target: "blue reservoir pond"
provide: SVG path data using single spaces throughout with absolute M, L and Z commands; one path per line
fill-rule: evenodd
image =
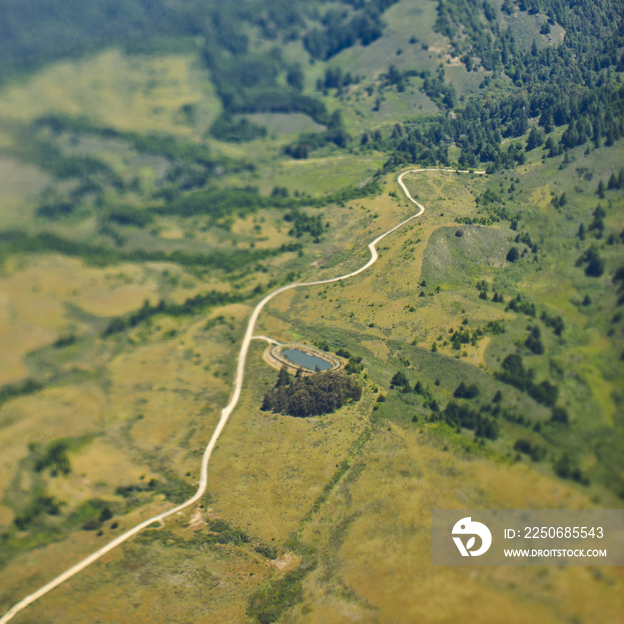
M 295 364 L 312 371 L 316 370 L 317 365 L 321 372 L 331 368 L 331 363 L 319 357 L 308 354 L 296 349 L 288 349 L 281 351 L 281 355 L 282 355 Z

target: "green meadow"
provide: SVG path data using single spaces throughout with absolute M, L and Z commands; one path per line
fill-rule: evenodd
M 288 283 L 328 279 L 354 271 L 369 260 L 368 243 L 416 212 L 396 180 L 406 170 L 403 182 L 426 211 L 378 243 L 379 260 L 365 272 L 341 282 L 291 289 L 269 301 L 254 332 L 281 342 L 307 344 L 339 356 L 363 397 L 321 417 L 297 418 L 260 409 L 279 375 L 266 361 L 267 343 L 254 340 L 248 354 L 242 393 L 209 463 L 207 493 L 198 503 L 137 535 L 15 616 L 18 622 L 177 622 L 320 623 L 365 622 L 619 622 L 623 577 L 610 567 L 443 568 L 430 565 L 432 508 L 621 508 L 624 503 L 624 294 L 624 193 L 621 56 L 616 45 L 618 3 L 510 3 L 474 5 L 463 0 L 282 3 L 262 0 L 251 10 L 211 3 L 158 3 L 163 21 L 132 0 L 117 14 L 99 18 L 100 2 L 56 27 L 75 48 L 11 12 L 16 37 L 0 69 L 0 341 L 0 613 L 137 523 L 187 500 L 198 487 L 201 456 L 232 393 L 239 351 L 250 315 L 263 296 Z M 580 22 L 588 53 L 578 54 Z M 590 21 L 585 4 L 604 17 Z

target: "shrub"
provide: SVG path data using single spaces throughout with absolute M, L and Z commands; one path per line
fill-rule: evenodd
M 569 418 L 566 408 L 558 407 L 553 407 L 551 415 L 551 422 L 565 425 L 569 425 Z

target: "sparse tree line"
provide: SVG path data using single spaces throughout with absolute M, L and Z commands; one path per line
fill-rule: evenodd
M 0 406 L 4 403 L 16 397 L 17 397 L 33 393 L 39 391 L 43 386 L 41 383 L 33 379 L 27 379 L 26 381 L 9 384 L 0 387 Z
M 116 317 L 109 322 L 102 335 L 107 337 L 136 327 L 150 318 L 159 315 L 188 316 L 202 312 L 211 307 L 222 306 L 243 301 L 251 296 L 238 293 L 225 293 L 217 291 L 210 292 L 190 298 L 181 304 L 166 302 L 162 299 L 155 305 L 151 305 L 147 299 L 140 309 L 125 316 Z M 259 290 L 253 294 L 259 294 Z
M 38 253 L 55 252 L 70 256 L 80 257 L 87 263 L 94 266 L 107 266 L 126 261 L 133 262 L 171 262 L 182 266 L 219 269 L 228 272 L 246 270 L 260 260 L 276 256 L 282 253 L 299 251 L 302 246 L 298 243 L 284 244 L 278 248 L 261 250 L 253 249 L 238 250 L 231 252 L 215 252 L 204 254 L 176 251 L 169 253 L 162 251 L 148 251 L 140 249 L 129 251 L 122 251 L 107 247 L 66 239 L 48 232 L 31 235 L 21 231 L 0 231 L 0 261 L 9 254 L 20 253 Z

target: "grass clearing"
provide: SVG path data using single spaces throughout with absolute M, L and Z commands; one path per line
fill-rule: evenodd
M 34 211 L 38 201 L 38 196 L 50 182 L 49 176 L 36 168 L 7 157 L 0 157 L 0 201 L 3 229 L 20 228 L 27 227 L 34 217 Z
M 294 613 L 309 622 L 340 622 L 347 614 L 364 622 L 383 621 L 410 622 L 415 620 L 446 621 L 462 617 L 487 622 L 500 622 L 501 617 L 511 622 L 525 622 L 527 617 L 543 622 L 558 622 L 562 611 L 570 618 L 592 619 L 598 612 L 602 621 L 618 621 L 618 595 L 622 578 L 605 569 L 608 583 L 592 577 L 587 569 L 501 568 L 467 570 L 432 567 L 430 557 L 430 508 L 555 508 L 561 505 L 567 508 L 591 507 L 589 500 L 572 489 L 525 466 L 501 466 L 470 455 L 462 457 L 444 450 L 429 429 L 380 427 L 361 455 L 352 479 L 345 478 L 333 492 L 328 505 L 303 531 L 304 539 L 319 551 L 320 566 L 305 582 L 305 597 Z M 580 590 L 584 599 L 568 600 Z
M 127 56 L 117 49 L 109 49 L 79 60 L 59 61 L 35 74 L 4 88 L 0 100 L 0 116 L 29 121 L 52 111 L 74 115 L 85 115 L 104 125 L 121 130 L 144 132 L 161 132 L 189 137 L 203 132 L 218 115 L 221 108 L 210 83 L 196 65 L 193 55 L 149 56 Z M 197 105 L 199 121 L 196 129 L 176 122 L 179 108 L 188 103 Z

